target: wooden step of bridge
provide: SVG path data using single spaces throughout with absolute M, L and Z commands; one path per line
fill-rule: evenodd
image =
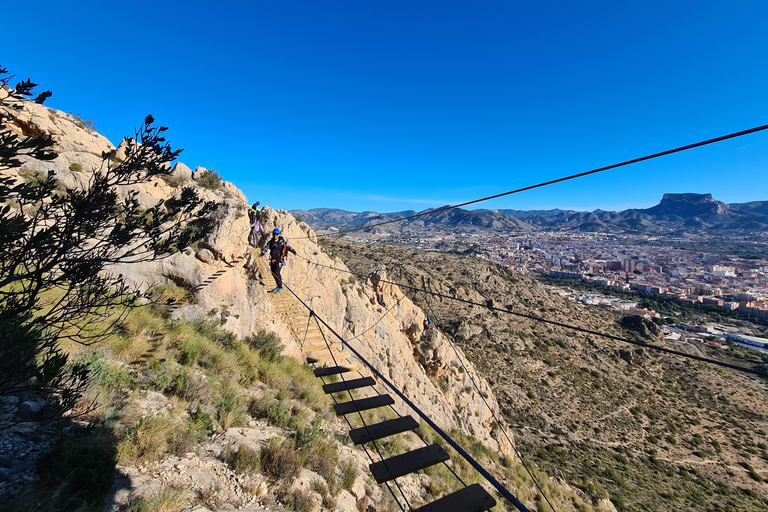
M 433 502 L 413 510 L 413 512 L 482 512 L 490 509 L 496 505 L 496 501 L 480 484 L 476 483 L 455 492 L 445 496 Z
M 376 384 L 375 380 L 371 377 L 363 377 L 356 379 L 337 382 L 323 385 L 323 391 L 328 394 L 371 386 Z
M 388 393 L 383 395 L 377 395 L 372 397 L 348 401 L 335 404 L 334 409 L 337 415 L 339 416 L 386 406 L 395 404 L 394 400 Z
M 321 355 L 313 356 L 308 356 L 305 361 L 309 364 L 319 364 L 332 362 L 336 362 L 341 360 L 350 359 L 350 354 L 346 352 L 339 352 L 337 353 L 326 353 Z
M 341 365 L 337 366 L 324 368 L 318 368 L 314 370 L 314 375 L 317 377 L 340 374 L 341 373 L 353 372 L 360 371 L 362 368 L 358 365 Z
M 427 446 L 374 463 L 370 464 L 369 467 L 376 481 L 380 484 L 391 480 L 449 460 L 449 455 L 438 443 Z
M 354 444 L 357 445 L 374 440 L 380 439 L 418 428 L 418 422 L 409 415 L 351 430 L 350 436 Z
M 305 345 L 301 347 L 301 351 L 305 353 L 314 352 L 318 351 L 332 349 L 330 350 L 339 349 L 343 346 L 340 342 L 335 342 L 327 344 L 325 343 L 313 345 Z

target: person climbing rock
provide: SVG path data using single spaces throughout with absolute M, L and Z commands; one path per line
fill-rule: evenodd
M 271 291 L 274 293 L 281 293 L 283 290 L 282 285 L 281 268 L 284 264 L 284 260 L 287 252 L 296 253 L 296 251 L 288 245 L 287 241 L 281 236 L 280 229 L 273 229 L 273 236 L 269 241 L 262 251 L 261 255 L 263 256 L 269 252 L 270 256 L 270 268 L 276 283 L 276 287 Z
M 376 292 L 376 299 L 379 305 L 383 306 L 381 307 L 386 307 L 386 303 L 384 301 L 383 296 Z
M 263 209 L 258 201 L 253 205 L 249 211 L 249 217 L 251 229 L 248 242 L 253 247 L 258 247 L 259 239 L 265 232 L 261 224 L 261 214 Z

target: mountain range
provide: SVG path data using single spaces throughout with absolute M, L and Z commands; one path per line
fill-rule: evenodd
M 545 210 L 482 209 L 474 210 L 437 208 L 419 212 L 412 210 L 388 213 L 367 212 L 353 212 L 337 209 L 323 208 L 291 211 L 315 229 L 333 231 L 365 228 L 364 233 L 406 233 L 426 230 L 499 231 L 575 230 L 586 232 L 606 232 L 630 234 L 662 234 L 729 231 L 754 232 L 768 232 L 768 201 L 758 201 L 726 204 L 713 198 L 711 194 L 699 194 L 689 193 L 675 194 L 664 194 L 659 204 L 648 209 L 631 209 L 620 211 L 597 210 L 590 212 L 557 209 Z M 409 220 L 381 225 L 377 224 L 415 215 L 420 213 L 427 214 Z

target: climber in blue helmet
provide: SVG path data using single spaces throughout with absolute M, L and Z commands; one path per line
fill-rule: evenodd
M 282 285 L 281 268 L 284 264 L 284 260 L 288 251 L 296 255 L 296 251 L 288 245 L 287 241 L 282 237 L 279 229 L 275 228 L 273 231 L 273 236 L 262 251 L 262 256 L 269 252 L 270 256 L 270 268 L 276 283 L 276 287 L 271 291 L 274 293 L 279 293 L 283 292 Z

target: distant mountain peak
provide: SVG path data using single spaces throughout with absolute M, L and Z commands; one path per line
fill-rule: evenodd
M 729 206 L 713 198 L 712 194 L 682 193 L 666 193 L 659 204 L 642 212 L 653 215 L 673 215 L 684 218 L 718 216 L 731 214 Z
M 681 201 L 692 202 L 717 202 L 713 197 L 711 193 L 704 194 L 690 193 L 665 193 L 663 196 L 660 204 L 666 202 L 677 202 Z

